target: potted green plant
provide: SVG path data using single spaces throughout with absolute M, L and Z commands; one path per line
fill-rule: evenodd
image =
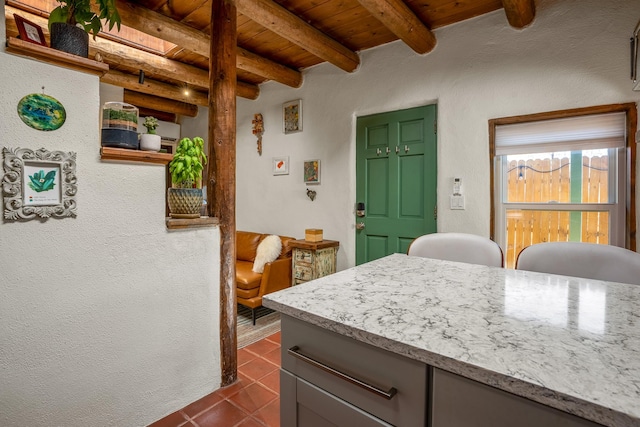
M 140 149 L 147 151 L 159 151 L 161 147 L 161 136 L 156 134 L 156 129 L 158 125 L 158 121 L 155 117 L 151 116 L 147 116 L 144 120 L 143 125 L 147 130 L 147 134 L 141 134 L 140 143 Z
M 58 0 L 59 4 L 50 14 L 48 24 L 51 37 L 51 47 L 63 51 L 88 58 L 88 33 L 92 34 L 94 39 L 102 29 L 102 19 L 108 27 L 110 31 L 115 25 L 120 31 L 121 19 L 116 7 L 116 0 Z M 99 12 L 92 11 L 92 3 L 97 6 Z
M 207 158 L 204 151 L 204 140 L 200 137 L 195 137 L 192 139 L 186 137 L 181 139 L 177 147 L 173 158 L 169 164 L 169 170 L 171 177 L 172 187 L 168 189 L 168 203 L 171 217 L 176 218 L 198 218 L 203 204 L 202 183 L 202 173 L 207 162 Z

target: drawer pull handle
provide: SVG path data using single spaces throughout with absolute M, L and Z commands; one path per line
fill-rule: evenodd
M 322 363 L 300 352 L 298 346 L 295 346 L 288 349 L 288 354 L 289 354 L 311 365 L 331 374 L 349 382 L 386 399 L 390 400 L 397 394 L 397 390 L 393 387 L 386 391 L 380 389 L 344 373 Z

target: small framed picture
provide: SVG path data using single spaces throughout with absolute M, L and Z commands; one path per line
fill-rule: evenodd
M 288 134 L 302 131 L 302 103 L 300 99 L 296 100 L 290 101 L 283 104 L 283 133 Z
M 272 159 L 273 167 L 272 171 L 274 175 L 289 175 L 289 157 L 287 156 L 285 157 L 275 157 Z
M 316 160 L 310 160 L 304 161 L 304 183 L 309 184 L 320 184 L 320 160 L 314 159 Z
M 14 14 L 16 25 L 18 29 L 19 35 L 21 40 L 41 45 L 46 46 L 46 41 L 41 27 L 34 23 L 25 19 L 19 15 Z

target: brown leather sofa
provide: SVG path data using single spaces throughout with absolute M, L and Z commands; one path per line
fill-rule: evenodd
M 275 261 L 265 264 L 263 273 L 256 273 L 252 271 L 258 245 L 268 234 L 264 234 L 242 231 L 236 231 L 236 279 L 237 303 L 252 309 L 252 320 L 255 325 L 255 309 L 262 306 L 262 297 L 266 294 L 290 287 L 292 283 L 292 248 L 287 244 L 296 239 L 291 237 L 281 236 L 282 248 L 281 254 Z

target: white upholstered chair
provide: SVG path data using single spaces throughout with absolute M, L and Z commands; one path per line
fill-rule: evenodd
M 575 242 L 548 242 L 528 246 L 520 252 L 516 262 L 516 269 L 540 272 L 608 281 L 636 284 L 640 284 L 640 254 L 617 246 Z
M 436 233 L 424 235 L 414 239 L 410 245 L 407 253 L 408 255 L 445 260 L 499 267 L 503 267 L 503 254 L 501 249 L 498 244 L 487 238 L 472 234 L 460 233 L 452 233 Z

